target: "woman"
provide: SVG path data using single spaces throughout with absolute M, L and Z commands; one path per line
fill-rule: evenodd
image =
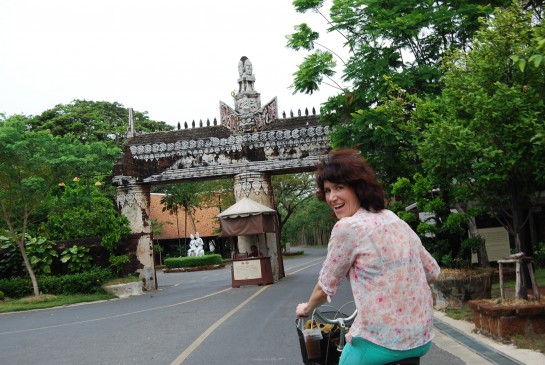
M 342 150 L 332 153 L 319 164 L 316 177 L 318 199 L 325 200 L 339 220 L 333 228 L 328 246 L 328 253 L 315 287 L 308 302 L 299 304 L 296 309 L 296 316 L 301 317 L 310 316 L 315 308 L 325 303 L 335 294 L 344 276 L 349 278 L 358 314 L 346 337 L 347 342 L 340 359 L 339 365 L 366 364 L 377 365 L 407 358 L 423 356 L 431 345 L 433 321 L 433 301 L 428 282 L 437 279 L 440 269 L 433 257 L 423 247 L 419 238 L 408 225 L 385 207 L 383 190 L 376 178 L 374 170 L 353 150 Z

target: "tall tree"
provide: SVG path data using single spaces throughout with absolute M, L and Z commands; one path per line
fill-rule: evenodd
M 456 52 L 446 60 L 445 88 L 434 113 L 436 119 L 424 133 L 425 139 L 420 148 L 420 153 L 429 176 L 434 178 L 438 184 L 453 184 L 463 200 L 477 202 L 500 221 L 514 238 L 517 251 L 530 255 L 532 251 L 531 241 L 524 236 L 530 216 L 538 203 L 538 198 L 545 190 L 545 145 L 534 142 L 537 131 L 542 130 L 545 117 L 545 67 L 529 65 L 522 67 L 516 61 L 536 53 L 545 34 L 545 26 L 531 22 L 533 14 L 525 12 L 517 5 L 509 9 L 496 11 L 494 16 L 476 36 L 472 50 L 467 53 Z
M 11 239 L 17 243 L 33 285 L 34 294 L 39 295 L 38 284 L 31 265 L 26 254 L 24 241 L 32 215 L 39 209 L 48 203 L 48 193 L 68 176 L 75 176 L 81 166 L 88 166 L 92 169 L 102 170 L 105 166 L 111 167 L 112 163 L 119 153 L 119 149 L 108 147 L 101 142 L 90 143 L 85 145 L 69 136 L 62 137 L 53 135 L 48 131 L 31 131 L 28 126 L 29 118 L 22 116 L 13 116 L 0 122 L 0 194 L 0 205 L 2 217 L 2 225 L 9 232 Z
M 333 0 L 330 9 L 325 9 L 325 0 L 293 0 L 294 8 L 299 12 L 315 11 L 322 15 L 329 25 L 328 32 L 340 32 L 345 38 L 344 48 L 349 58 L 342 61 L 342 80 L 349 86 L 342 86 L 338 95 L 330 98 L 321 108 L 321 118 L 323 122 L 333 126 L 332 141 L 334 146 L 346 145 L 348 140 L 352 147 L 358 147 L 364 155 L 379 156 L 395 152 L 395 143 L 408 143 L 406 136 L 400 136 L 403 127 L 389 126 L 382 128 L 386 122 L 384 111 L 377 113 L 376 107 L 387 100 L 392 92 L 392 85 L 396 85 L 400 91 L 419 96 L 439 94 L 443 86 L 440 64 L 445 54 L 454 49 L 468 50 L 471 45 L 471 39 L 479 27 L 479 18 L 489 16 L 495 7 L 506 7 L 512 0 L 473 1 L 433 0 L 388 1 L 366 0 Z M 296 27 L 297 32 L 288 37 L 288 47 L 296 50 L 303 49 L 309 52 L 295 74 L 293 86 L 295 92 L 313 93 L 338 71 L 336 53 L 321 47 L 319 35 L 303 23 Z M 406 167 L 417 166 L 414 151 L 409 151 L 409 159 L 399 160 L 404 154 L 385 155 L 392 161 L 399 161 Z M 388 171 L 388 175 L 401 173 L 406 175 L 407 171 Z M 406 108 L 410 108 L 409 100 L 405 100 Z M 388 183 L 394 180 L 397 176 L 388 178 Z M 375 164 L 377 170 L 384 168 Z
M 68 104 L 59 104 L 37 116 L 31 121 L 32 130 L 50 130 L 53 135 L 63 135 L 72 134 L 83 142 L 104 141 L 113 141 L 117 146 L 121 145 L 128 130 L 129 110 L 117 102 L 75 100 Z M 151 121 L 146 112 L 133 112 L 136 132 L 152 132 L 173 130 L 175 128 L 163 122 Z

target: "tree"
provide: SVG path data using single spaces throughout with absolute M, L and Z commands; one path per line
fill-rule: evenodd
M 108 250 L 113 255 L 118 242 L 130 233 L 129 223 L 126 217 L 120 214 L 112 198 L 106 195 L 101 189 L 104 185 L 97 180 L 101 185 L 90 184 L 88 178 L 84 181 L 76 178 L 73 182 L 62 183 L 62 187 L 57 188 L 56 194 L 51 198 L 51 207 L 47 215 L 47 221 L 42 224 L 42 229 L 47 229 L 52 240 L 66 240 L 93 237 L 100 237 L 102 246 Z
M 284 243 L 289 242 L 298 245 L 322 245 L 328 242 L 331 230 L 337 220 L 334 215 L 331 208 L 324 202 L 320 201 L 314 195 L 302 202 L 300 206 L 296 209 L 291 217 L 285 224 L 282 230 L 282 240 Z
M 273 188 L 275 199 L 275 207 L 279 220 L 279 233 L 281 236 L 283 227 L 293 214 L 303 203 L 314 195 L 315 187 L 315 182 L 312 174 L 306 173 L 297 173 L 299 174 L 283 175 L 279 175 L 273 176 L 272 181 Z
M 419 94 L 424 93 L 436 93 L 441 85 L 439 64 L 445 52 L 451 49 L 468 49 L 471 38 L 479 26 L 478 18 L 489 16 L 495 6 L 507 6 L 511 1 L 433 1 L 429 0 L 391 1 L 359 0 L 333 1 L 327 17 L 324 13 L 324 0 L 294 0 L 294 8 L 299 12 L 315 11 L 322 15 L 329 25 L 328 32 L 340 32 L 346 40 L 345 45 L 349 54 L 349 59 L 345 62 L 342 79 L 353 84 L 354 100 L 360 106 L 369 107 L 378 101 L 388 87 L 384 82 L 384 76 L 391 77 L 396 84 L 408 91 Z M 324 77 L 333 76 L 335 63 L 330 62 L 335 53 L 327 50 L 311 53 L 303 62 L 295 74 L 294 91 L 311 93 L 318 89 Z M 295 27 L 298 31 L 288 37 L 288 47 L 297 50 L 302 48 L 311 51 L 318 45 L 319 34 L 304 24 Z
M 128 123 L 129 113 L 127 108 L 117 102 L 75 100 L 68 104 L 60 104 L 33 118 L 30 124 L 33 130 L 50 130 L 53 135 L 62 135 L 72 134 L 83 142 L 104 141 L 113 141 L 117 147 L 121 145 L 128 130 Z M 175 128 L 163 122 L 157 122 L 149 119 L 146 112 L 133 112 L 136 132 L 146 132 L 169 131 Z
M 108 147 L 99 142 L 85 145 L 69 136 L 54 136 L 48 131 L 31 131 L 28 126 L 29 118 L 22 116 L 13 116 L 0 122 L 0 182 L 0 205 L 4 228 L 8 231 L 11 238 L 17 243 L 33 285 L 34 295 L 40 295 L 37 281 L 25 250 L 25 237 L 30 223 L 30 219 L 37 210 L 47 204 L 49 192 L 68 176 L 75 176 L 80 166 L 93 166 L 99 170 L 105 166 L 110 166 L 119 153 L 119 149 Z
M 436 119 L 424 133 L 425 142 L 420 146 L 420 153 L 426 171 L 438 184 L 454 186 L 459 201 L 477 202 L 490 214 L 496 217 L 514 238 L 517 251 L 532 255 L 532 245 L 524 235 L 529 218 L 538 203 L 538 198 L 545 189 L 545 145 L 532 142 L 542 127 L 545 116 L 545 106 L 543 102 L 545 86 L 545 69 L 541 67 L 530 67 L 520 68 L 513 55 L 522 58 L 537 53 L 540 39 L 544 37 L 545 27 L 541 24 L 533 25 L 532 19 L 533 14 L 525 12 L 517 5 L 509 9 L 496 11 L 494 16 L 476 36 L 472 50 L 467 53 L 455 52 L 446 61 L 445 88 L 435 110 Z

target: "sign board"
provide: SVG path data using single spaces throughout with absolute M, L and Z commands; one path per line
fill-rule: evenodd
M 261 265 L 260 260 L 242 260 L 240 261 L 233 261 L 233 276 L 234 280 L 245 280 L 258 279 L 262 278 Z

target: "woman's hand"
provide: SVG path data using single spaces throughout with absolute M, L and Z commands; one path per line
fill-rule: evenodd
M 299 317 L 308 317 L 310 314 L 308 308 L 308 303 L 301 303 L 297 305 L 296 310 L 296 316 Z

